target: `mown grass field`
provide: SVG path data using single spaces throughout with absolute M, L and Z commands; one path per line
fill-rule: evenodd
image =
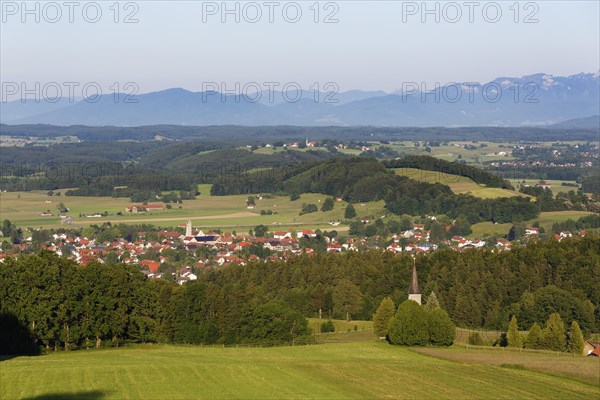
M 449 348 L 414 348 L 415 352 L 457 362 L 468 363 L 481 363 L 508 368 L 539 371 L 558 376 L 567 376 L 584 383 L 595 385 L 600 391 L 600 360 L 596 358 L 583 357 L 565 353 L 530 351 L 506 348 L 491 348 L 453 346 Z
M 526 368 L 508 368 L 500 366 L 491 353 L 479 358 L 448 360 L 439 358 L 451 353 L 463 357 L 470 356 L 472 350 L 454 349 L 422 349 L 420 354 L 412 349 L 391 346 L 381 341 L 272 348 L 243 348 L 148 346 L 60 353 L 37 357 L 18 357 L 1 362 L 1 381 L 0 398 L 5 399 L 27 398 L 48 399 L 55 395 L 62 399 L 203 399 L 295 399 L 308 398 L 331 399 L 370 399 L 383 398 L 406 399 L 458 399 L 537 398 L 542 399 L 593 399 L 600 395 L 599 387 L 582 379 L 562 376 L 556 368 L 549 373 L 537 372 L 537 362 Z M 567 361 L 573 371 L 597 366 L 598 360 L 556 356 L 552 363 L 566 369 L 562 363 Z M 510 362 L 521 365 L 532 355 L 516 353 Z

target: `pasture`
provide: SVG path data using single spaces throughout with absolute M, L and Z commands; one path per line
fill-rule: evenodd
M 467 237 L 472 238 L 481 238 L 485 236 L 492 236 L 499 237 L 507 235 L 512 225 L 511 223 L 495 224 L 492 222 L 481 222 L 472 225 L 472 233 Z
M 588 383 L 584 375 L 573 377 L 579 370 L 598 369 L 598 360 L 560 356 L 546 356 L 555 367 L 549 372 L 540 370 L 540 363 L 531 354 L 515 353 L 509 362 L 523 367 L 507 368 L 504 360 L 494 360 L 503 350 L 472 358 L 473 351 L 459 348 L 444 349 L 434 348 L 415 349 L 390 346 L 386 342 L 364 342 L 271 348 L 238 348 L 144 345 L 115 349 L 63 352 L 37 357 L 19 357 L 1 361 L 0 398 L 5 399 L 29 398 L 44 399 L 203 399 L 303 399 L 308 398 L 331 399 L 371 399 L 380 398 L 411 399 L 418 398 L 453 399 L 460 398 L 495 399 L 499 398 L 580 399 L 598 398 L 600 390 L 594 383 Z M 529 357 L 535 361 L 527 363 Z
M 257 199 L 255 209 L 248 209 L 246 205 L 246 195 L 218 196 L 210 196 L 210 185 L 201 185 L 200 190 L 202 194 L 193 200 L 184 200 L 183 204 L 172 204 L 172 209 L 156 210 L 138 214 L 125 212 L 125 208 L 133 203 L 127 198 L 66 196 L 63 190 L 56 190 L 64 193 L 60 196 L 48 196 L 46 191 L 16 192 L 0 192 L 0 220 L 8 219 L 22 228 L 51 228 L 66 227 L 58 214 L 57 205 L 61 202 L 70 209 L 68 215 L 74 217 L 69 226 L 73 228 L 93 224 L 101 224 L 105 222 L 151 224 L 167 227 L 173 227 L 192 219 L 194 226 L 205 228 L 220 228 L 227 230 L 245 231 L 259 224 L 267 225 L 271 230 L 302 229 L 343 230 L 348 228 L 342 225 L 334 227 L 329 222 L 343 220 L 346 201 L 335 202 L 333 210 L 299 215 L 303 203 L 315 203 L 319 209 L 327 196 L 319 194 L 302 194 L 300 199 L 293 201 L 288 197 L 278 197 Z M 378 217 L 384 214 L 383 201 L 355 204 L 358 217 Z M 107 216 L 95 218 L 80 216 L 95 213 L 108 213 Z M 55 216 L 41 216 L 42 211 L 51 210 Z M 261 210 L 274 212 L 272 215 L 260 215 Z M 156 200 L 150 204 L 163 204 Z
M 536 221 L 545 229 L 547 233 L 550 233 L 553 224 L 559 222 L 563 222 L 570 219 L 575 221 L 584 216 L 592 214 L 592 212 L 584 211 L 555 211 L 551 212 L 541 212 L 539 217 L 525 222 L 528 228 Z M 491 222 L 481 222 L 472 225 L 472 233 L 467 237 L 472 238 L 480 238 L 486 236 L 503 236 L 507 235 L 512 225 L 511 223 L 499 224 L 495 224 Z
M 416 155 L 430 155 L 448 161 L 463 160 L 470 164 L 481 165 L 486 162 L 493 161 L 502 160 L 506 161 L 515 159 L 511 156 L 513 143 L 500 143 L 484 141 L 475 143 L 472 141 L 453 141 L 433 147 L 428 152 L 423 142 L 418 148 L 412 141 L 402 141 L 388 146 L 401 153 Z M 475 146 L 471 149 L 469 146 Z
M 584 216 L 589 215 L 594 213 L 586 211 L 554 211 L 552 212 L 542 212 L 538 218 L 530 222 L 538 221 L 548 232 L 551 229 L 553 224 L 557 222 L 562 222 L 566 221 L 570 219 L 575 221 Z
M 423 182 L 432 183 L 439 183 L 449 186 L 454 193 L 461 194 L 470 194 L 476 197 L 486 198 L 508 197 L 517 196 L 530 197 L 520 193 L 505 189 L 488 187 L 478 184 L 472 180 L 470 178 L 436 171 L 424 170 L 412 168 L 394 168 L 396 175 L 405 176 L 411 179 Z
M 575 181 L 561 180 L 543 180 L 546 184 L 550 185 L 550 189 L 553 193 L 555 195 L 559 193 L 566 193 L 572 190 L 576 192 L 582 186 Z M 521 184 L 532 186 L 536 186 L 539 182 L 539 180 L 533 179 L 511 179 L 510 181 L 512 185 L 516 188 L 520 188 Z M 577 186 L 569 186 L 561 185 L 564 183 L 573 185 Z

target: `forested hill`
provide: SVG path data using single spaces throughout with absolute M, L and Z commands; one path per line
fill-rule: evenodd
M 429 156 L 418 156 L 410 155 L 400 159 L 388 161 L 384 164 L 391 168 L 413 168 L 441 172 L 470 178 L 477 183 L 492 187 L 502 188 L 514 190 L 513 186 L 506 180 L 499 176 L 495 175 L 476 167 L 456 162 L 452 162 Z
M 503 223 L 535 218 L 539 213 L 539 207 L 527 198 L 521 197 L 482 199 L 467 195 L 456 195 L 447 185 L 420 182 L 401 176 L 397 176 L 391 168 L 386 168 L 386 165 L 371 158 L 360 157 L 347 159 L 332 159 L 316 163 L 311 163 L 242 175 L 227 177 L 213 184 L 211 194 L 217 196 L 237 194 L 268 193 L 285 193 L 289 194 L 320 193 L 342 198 L 350 203 L 384 200 L 389 211 L 395 214 L 424 215 L 445 214 L 452 218 L 463 216 L 471 223 L 486 221 Z M 482 173 L 479 179 L 493 181 Z M 476 176 L 476 171 L 465 171 L 464 172 Z

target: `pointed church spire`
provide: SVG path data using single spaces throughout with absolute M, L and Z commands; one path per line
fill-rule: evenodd
M 416 269 L 416 265 L 414 263 L 413 265 L 412 274 L 412 278 L 409 290 L 409 294 L 420 294 Z
M 412 280 L 409 288 L 408 295 L 409 300 L 411 300 L 415 301 L 419 304 L 423 304 L 421 302 L 421 294 L 418 283 L 418 280 L 416 268 L 416 259 L 413 258 Z

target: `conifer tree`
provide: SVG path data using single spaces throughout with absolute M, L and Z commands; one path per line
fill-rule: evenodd
M 449 316 L 446 311 L 438 307 L 428 312 L 428 319 L 429 339 L 431 344 L 441 346 L 451 346 L 456 336 L 456 329 Z
M 560 351 L 564 350 L 566 340 L 564 324 L 559 314 L 557 313 L 552 313 L 549 317 L 543 332 L 544 334 L 543 342 L 546 349 Z
M 344 215 L 345 220 L 346 219 L 350 219 L 355 218 L 357 214 L 355 208 L 350 204 L 346 207 Z
M 434 310 L 432 309 L 440 308 L 440 304 L 435 292 L 432 291 L 430 295 L 428 296 L 427 301 L 424 307 L 429 311 Z
M 395 306 L 391 298 L 387 297 L 382 300 L 379 307 L 373 317 L 373 326 L 374 332 L 377 336 L 382 337 L 386 337 L 388 333 L 388 327 L 394 315 Z
M 519 348 L 523 347 L 523 341 L 518 330 L 517 322 L 517 318 L 513 315 L 509 324 L 507 335 L 508 347 L 515 347 Z
M 406 300 L 399 306 L 395 316 L 390 323 L 389 330 L 389 339 L 391 344 L 396 344 L 409 346 L 420 345 L 427 345 L 429 342 L 428 318 L 427 311 L 417 303 L 411 300 Z
M 581 330 L 577 321 L 572 321 L 570 330 L 569 335 L 568 347 L 568 351 L 575 354 L 583 354 L 584 342 L 583 336 Z
M 532 349 L 538 349 L 542 348 L 543 344 L 543 333 L 540 326 L 536 321 L 531 327 L 527 336 L 524 344 L 525 348 Z

